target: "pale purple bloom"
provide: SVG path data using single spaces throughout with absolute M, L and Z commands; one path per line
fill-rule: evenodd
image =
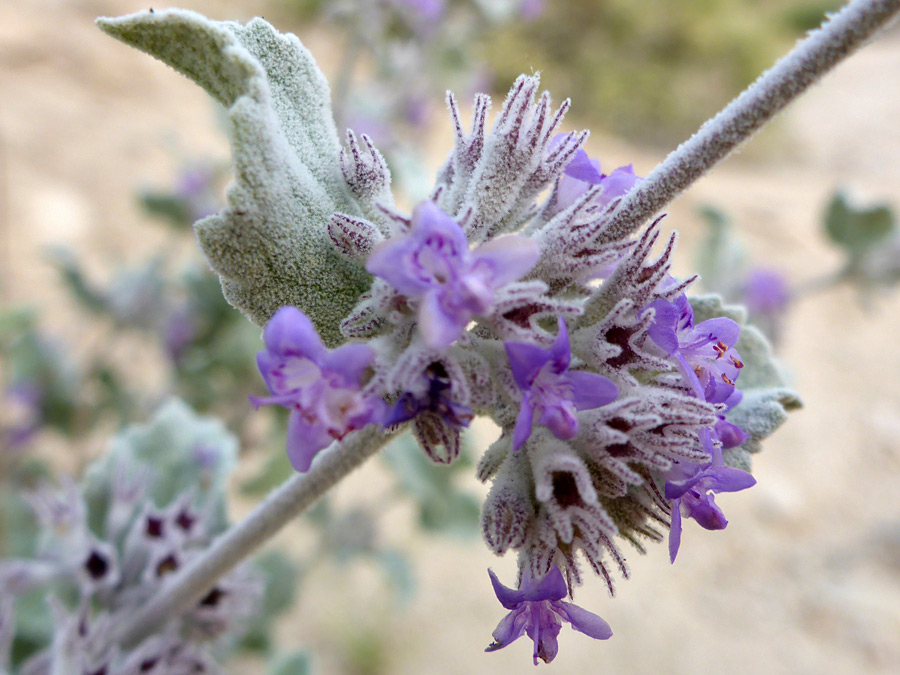
M 749 311 L 753 314 L 776 317 L 785 311 L 791 299 L 789 288 L 785 277 L 778 270 L 763 268 L 757 268 L 749 273 L 743 289 L 743 300 Z
M 579 149 L 566 167 L 557 187 L 556 200 L 556 208 L 561 211 L 576 202 L 587 190 L 596 185 L 602 185 L 602 192 L 592 203 L 603 206 L 624 195 L 643 179 L 635 175 L 632 164 L 618 168 L 608 175 L 603 173 L 599 160 L 591 159 L 584 149 Z M 567 134 L 557 134 L 547 150 L 551 151 L 565 140 Z
M 542 15 L 546 8 L 545 0 L 522 0 L 519 9 L 520 16 L 526 21 L 532 21 L 538 18 Z
M 666 354 L 675 358 L 682 374 L 697 397 L 712 403 L 724 403 L 735 392 L 735 384 L 743 364 L 737 351 L 733 348 L 739 338 L 740 326 L 732 320 L 724 317 L 709 319 L 694 326 L 693 310 L 685 295 L 681 294 L 672 302 L 660 299 L 647 306 L 655 310 L 655 317 L 648 330 L 649 336 Z
M 427 200 L 417 206 L 412 215 L 410 232 L 378 244 L 367 262 L 367 271 L 386 280 L 401 294 L 418 301 L 418 319 L 419 329 L 427 345 L 434 349 L 443 349 L 452 345 L 473 317 L 487 315 L 493 309 L 495 292 L 500 288 L 522 277 L 536 263 L 540 253 L 537 245 L 526 237 L 511 235 L 494 239 L 471 251 L 460 225 L 432 202 Z
M 599 374 L 579 371 L 569 371 L 571 357 L 567 328 L 564 320 L 560 316 L 558 335 L 550 349 L 544 349 L 536 345 L 506 342 L 505 346 L 515 382 L 523 393 L 521 406 L 516 422 L 513 439 L 513 451 L 517 450 L 524 444 L 531 434 L 534 415 L 538 414 L 538 423 L 550 429 L 557 438 L 565 440 L 575 437 L 578 432 L 577 410 L 589 410 L 608 404 L 617 398 L 619 392 L 615 384 Z
M 548 574 L 537 583 L 526 566 L 520 590 L 513 590 L 501 584 L 495 574 L 489 570 L 490 578 L 496 595 L 503 607 L 511 611 L 501 621 L 493 633 L 494 642 L 485 650 L 491 652 L 505 647 L 526 633 L 534 644 L 533 659 L 536 666 L 539 658 L 548 664 L 554 659 L 558 651 L 557 637 L 564 621 L 569 623 L 576 630 L 596 639 L 604 640 L 613 636 L 610 627 L 602 618 L 576 605 L 562 601 L 568 594 L 566 583 L 558 567 L 554 565 Z
M 701 441 L 712 457 L 710 463 L 701 466 L 688 463 L 676 464 L 669 473 L 670 478 L 665 485 L 665 497 L 672 501 L 671 525 L 669 539 L 670 560 L 673 564 L 681 543 L 682 517 L 693 518 L 702 528 L 709 530 L 722 530 L 729 524 L 721 509 L 716 503 L 713 493 L 726 492 L 736 492 L 753 486 L 757 480 L 748 472 L 724 465 L 721 449 L 739 446 L 749 436 L 739 427 L 726 421 L 721 416 L 714 429 L 703 429 L 700 433 Z M 736 392 L 727 403 L 735 406 L 740 399 L 740 392 Z M 721 445 L 713 443 L 717 437 Z
M 381 420 L 384 404 L 382 400 L 364 395 L 361 389 L 361 379 L 375 356 L 369 345 L 347 344 L 333 350 L 326 349 L 308 317 L 295 307 L 283 307 L 277 311 L 265 327 L 264 337 L 266 349 L 259 352 L 257 358 L 259 369 L 271 393 L 271 397 L 250 397 L 255 405 L 279 404 L 290 410 L 287 437 L 287 451 L 292 464 L 297 471 L 304 472 L 308 470 L 315 455 L 334 441 L 342 438 L 349 432 Z
M 445 4 L 444 0 L 392 0 L 399 11 L 410 11 L 414 13 L 414 18 L 428 22 L 435 22 L 440 19 L 443 14 L 445 8 Z

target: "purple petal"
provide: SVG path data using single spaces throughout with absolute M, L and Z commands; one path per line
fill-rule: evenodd
M 559 316 L 558 321 L 558 333 L 556 338 L 549 351 L 549 354 L 553 363 L 553 371 L 557 374 L 565 373 L 568 368 L 571 358 L 567 326 L 563 318 Z
M 308 471 L 315 456 L 319 451 L 329 446 L 334 440 L 322 425 L 310 425 L 305 422 L 299 410 L 292 410 L 289 416 L 287 431 L 287 451 L 289 459 L 294 469 L 302 474 Z
M 295 307 L 286 306 L 279 309 L 266 324 L 264 331 L 264 340 L 266 349 L 274 355 L 283 356 L 300 356 L 308 358 L 317 364 L 321 363 L 327 353 L 311 321 L 305 314 Z
M 578 180 L 594 185 L 599 184 L 604 179 L 599 161 L 595 159 L 591 159 L 583 148 L 579 148 L 564 170 L 565 175 Z
M 688 505 L 690 516 L 702 527 L 707 530 L 722 530 L 726 528 L 728 522 L 721 510 L 715 502 L 713 495 L 708 494 L 698 499 L 692 499 Z
M 610 403 L 618 397 L 619 393 L 618 387 L 607 378 L 595 373 L 576 371 L 569 371 L 566 376 L 573 387 L 573 400 L 575 407 L 579 410 L 590 410 Z
M 732 348 L 737 342 L 740 334 L 740 326 L 734 321 L 725 317 L 716 317 L 702 322 L 694 327 L 694 333 L 697 335 L 703 335 L 708 334 L 714 336 L 716 340 L 721 341 Z
M 554 659 L 558 652 L 558 644 L 557 637 L 561 629 L 561 624 L 556 622 L 539 620 L 527 626 L 527 632 L 534 642 L 533 661 L 536 666 L 539 658 L 549 664 Z M 537 610 L 541 612 L 540 619 L 547 617 L 548 612 Z
M 419 329 L 426 344 L 433 349 L 442 350 L 450 346 L 459 336 L 468 320 L 460 324 L 457 317 L 449 315 L 442 306 L 439 290 L 433 290 L 428 293 L 422 299 L 418 315 Z
M 515 590 L 505 586 L 499 580 L 495 573 L 489 569 L 488 571 L 495 594 L 503 607 L 510 610 L 516 609 L 521 603 L 525 601 L 525 592 L 521 590 Z
M 751 487 L 756 484 L 756 480 L 750 473 L 736 468 L 725 466 L 719 466 L 704 472 L 703 483 L 704 488 L 716 492 L 736 492 Z
M 477 248 L 473 253 L 473 266 L 486 265 L 490 267 L 491 286 L 496 289 L 521 278 L 533 267 L 540 257 L 540 250 L 537 244 L 530 238 L 516 235 L 507 235 L 490 241 Z
M 568 589 L 563 576 L 558 566 L 555 564 L 539 583 L 530 588 L 526 589 L 523 599 L 527 601 L 542 601 L 546 600 L 557 601 L 567 596 Z
M 715 425 L 715 432 L 722 444 L 722 449 L 727 449 L 737 447 L 743 444 L 750 436 L 738 426 L 720 418 Z
M 660 299 L 650 304 L 646 309 L 654 309 L 654 319 L 648 329 L 648 334 L 653 341 L 669 355 L 673 354 L 678 350 L 679 345 L 675 328 L 678 320 L 678 309 L 670 302 Z
M 613 633 L 608 623 L 599 616 L 572 603 L 566 602 L 558 602 L 564 609 L 566 618 L 574 629 L 587 635 L 595 639 L 605 640 L 610 638 Z
M 373 350 L 367 344 L 355 343 L 342 345 L 330 353 L 329 353 L 322 364 L 323 367 L 340 374 L 345 378 L 345 385 L 358 385 L 364 372 L 371 364 L 375 356 Z
M 562 440 L 568 440 L 577 436 L 579 425 L 578 420 L 575 414 L 574 405 L 569 401 L 562 401 L 555 405 L 545 405 L 541 414 L 539 423 L 549 429 L 558 438 Z
M 495 641 L 484 650 L 487 652 L 492 652 L 505 647 L 519 638 L 525 633 L 525 622 L 523 619 L 522 612 L 515 611 L 511 611 L 501 620 L 493 632 L 492 635 Z
M 512 451 L 515 452 L 524 444 L 531 435 L 533 418 L 533 413 L 530 396 L 527 393 L 523 398 L 516 422 L 513 437 Z
M 535 345 L 520 343 L 505 342 L 505 347 L 515 381 L 521 390 L 526 391 L 530 390 L 535 378 L 543 366 L 551 360 L 550 352 Z
M 601 202 L 606 203 L 624 195 L 643 179 L 635 175 L 633 165 L 629 165 L 615 169 L 609 176 L 605 177 L 602 183 L 603 187 L 603 191 L 601 197 Z
M 680 545 L 681 536 L 682 530 L 682 521 L 680 509 L 680 502 L 676 501 L 672 505 L 670 533 L 669 535 L 668 546 L 670 558 L 670 562 L 674 564 Z
M 366 263 L 366 270 L 371 274 L 384 279 L 403 295 L 410 297 L 418 297 L 428 291 L 433 286 L 415 274 L 413 258 L 415 250 L 415 245 L 411 240 L 410 235 L 403 235 L 380 243 L 374 248 Z

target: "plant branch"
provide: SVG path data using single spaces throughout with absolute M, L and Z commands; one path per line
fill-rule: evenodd
M 113 641 L 126 648 L 131 648 L 160 628 L 169 619 L 199 601 L 219 580 L 293 519 L 317 501 L 323 494 L 385 445 L 395 434 L 382 432 L 378 426 L 370 426 L 349 436 L 342 442 L 334 444 L 320 455 L 307 473 L 295 475 L 276 489 L 247 516 L 216 539 L 208 549 L 185 565 L 139 612 L 123 617 L 114 632 Z
M 753 134 L 839 62 L 855 51 L 900 11 L 900 0 L 853 0 L 846 7 L 806 38 L 717 115 L 706 123 L 689 139 L 683 143 L 647 176 L 636 188 L 626 195 L 612 216 L 609 228 L 604 231 L 603 238 L 611 240 L 620 239 L 635 231 Z

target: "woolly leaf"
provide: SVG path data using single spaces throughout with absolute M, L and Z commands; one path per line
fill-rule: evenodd
M 329 85 L 309 52 L 294 35 L 280 35 L 269 23 L 257 18 L 244 25 L 231 22 L 215 22 L 191 11 L 169 10 L 98 19 L 99 27 L 115 38 L 155 56 L 196 82 L 228 109 L 235 179 L 227 194 L 228 207 L 194 225 L 198 240 L 214 270 L 220 275 L 223 291 L 230 303 L 245 312 L 257 325 L 263 325 L 280 306 L 295 305 L 311 317 L 324 341 L 331 346 L 342 341 L 337 325 L 368 287 L 370 278 L 363 268 L 339 257 L 329 241 L 326 223 L 333 212 L 362 215 L 340 172 L 340 146 L 331 113 Z
M 885 205 L 877 205 L 870 208 L 855 207 L 842 192 L 836 192 L 827 208 L 824 220 L 825 232 L 833 242 L 845 249 L 853 257 L 883 241 L 896 229 L 896 219 L 890 207 Z

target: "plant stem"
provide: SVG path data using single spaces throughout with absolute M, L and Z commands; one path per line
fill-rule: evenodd
M 138 612 L 121 617 L 112 640 L 127 649 L 133 647 L 160 628 L 166 621 L 197 602 L 226 574 L 297 516 L 317 501 L 323 494 L 386 444 L 395 434 L 382 432 L 378 426 L 371 426 L 347 436 L 342 442 L 334 444 L 320 455 L 307 473 L 295 475 L 277 488 L 247 516 L 216 539 L 209 548 L 188 563 Z
M 707 121 L 692 137 L 683 143 L 659 165 L 633 190 L 626 195 L 612 216 L 609 228 L 602 234 L 604 241 L 620 239 L 635 231 L 766 123 L 834 66 L 858 48 L 900 11 L 900 0 L 853 0 L 840 12 L 812 33 L 711 120 Z

